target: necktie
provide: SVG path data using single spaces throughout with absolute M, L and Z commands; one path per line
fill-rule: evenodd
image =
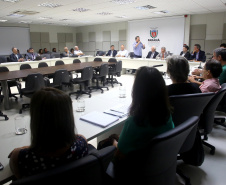
M 162 58 L 164 58 L 164 54 L 163 52 Z

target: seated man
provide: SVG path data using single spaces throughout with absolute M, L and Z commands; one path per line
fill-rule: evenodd
M 205 62 L 206 60 L 205 52 L 201 50 L 201 46 L 199 44 L 195 44 L 194 47 L 194 49 L 192 53 L 191 52 L 191 56 L 190 60 L 194 60 L 196 62 Z
M 38 55 L 39 54 L 35 53 L 33 48 L 29 48 L 28 51 L 28 53 L 26 55 L 26 60 L 30 61 L 34 61 Z
M 54 48 L 53 47 L 52 52 L 56 52 L 56 48 Z
M 129 51 L 125 50 L 125 46 L 123 45 L 121 45 L 121 50 L 119 51 L 118 52 L 116 56 L 117 57 L 128 57 L 128 52 Z
M 64 47 L 64 52 L 62 53 L 62 57 L 68 57 L 74 55 L 69 51 L 68 47 Z
M 81 56 L 85 54 L 80 50 L 79 51 L 79 47 L 77 46 L 75 46 L 74 49 L 74 55 Z
M 114 45 L 111 45 L 111 47 L 109 51 L 107 52 L 106 56 L 115 57 L 117 53 L 118 52 L 114 49 Z
M 24 59 L 22 55 L 18 53 L 18 52 L 17 48 L 13 47 L 12 50 L 13 53 L 9 56 L 11 57 L 9 57 L 11 62 L 20 62 L 24 61 Z
M 166 51 L 166 48 L 165 47 L 161 47 L 161 51 L 156 57 L 156 58 L 164 60 L 162 59 L 164 59 L 169 55 Z
M 183 46 L 183 51 L 179 54 L 184 57 L 188 60 L 190 60 L 191 56 L 189 51 L 189 47 L 186 45 Z
M 222 43 L 220 46 L 221 48 L 225 48 L 226 50 L 226 43 Z
M 147 57 L 145 58 L 150 58 L 155 59 L 156 57 L 159 53 L 156 51 L 156 47 L 154 46 L 152 46 L 151 49 L 151 51 L 149 51 Z
M 51 53 L 46 49 L 48 48 L 44 48 L 44 52 L 42 53 L 47 54 Z

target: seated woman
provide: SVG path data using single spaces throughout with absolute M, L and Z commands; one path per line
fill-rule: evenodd
M 196 83 L 192 83 L 188 82 L 189 67 L 189 63 L 188 62 L 184 57 L 180 56 L 173 56 L 168 58 L 167 59 L 167 72 L 170 77 L 172 81 L 172 84 L 168 86 L 168 94 L 169 96 L 173 95 L 190 94 L 197 93 L 201 93 L 201 92 L 198 85 Z
M 84 157 L 88 152 L 87 143 L 86 139 L 82 136 L 74 133 L 76 129 L 75 126 L 71 99 L 68 95 L 61 91 L 53 88 L 44 88 L 34 94 L 31 100 L 30 109 L 30 118 L 31 140 L 31 144 L 32 145 L 14 149 L 9 155 L 10 161 L 10 167 L 13 173 L 17 178 L 21 178 L 32 175 L 37 174 L 42 172 L 64 164 L 77 159 Z
M 38 54 L 39 56 L 43 54 L 43 49 L 39 49 Z
M 129 113 L 129 117 L 126 121 L 124 125 L 123 129 L 120 135 L 118 143 L 114 140 L 114 145 L 118 148 L 115 157 L 116 161 L 122 157 L 120 156 L 126 156 L 131 153 L 142 149 L 147 146 L 150 142 L 152 138 L 175 127 L 172 120 L 169 102 L 166 88 L 164 79 L 160 73 L 156 68 L 150 67 L 142 67 L 137 70 L 133 87 L 132 94 L 132 102 Z
M 202 76 L 205 80 L 202 83 L 195 80 L 195 77 L 197 76 L 190 76 L 189 79 L 190 81 L 198 84 L 200 89 L 203 93 L 208 92 L 218 92 L 221 87 L 219 81 L 219 77 L 222 72 L 222 67 L 220 62 L 214 59 L 210 59 L 212 60 L 207 61 L 205 65 L 203 70 L 202 71 Z

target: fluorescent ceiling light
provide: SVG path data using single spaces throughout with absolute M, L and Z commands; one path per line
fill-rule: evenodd
M 70 19 L 62 19 L 59 21 L 70 21 Z
M 26 15 L 20 14 L 11 14 L 7 16 L 18 17 L 24 17 Z
M 150 5 L 144 5 L 146 6 L 141 6 L 135 7 L 136 9 L 143 10 L 153 9 L 157 7 L 155 7 Z
M 49 25 L 54 23 L 44 22 L 42 23 L 44 24 L 46 24 Z
M 84 12 L 89 11 L 89 9 L 83 8 L 75 8 L 77 9 L 73 9 L 73 11 Z
M 121 5 L 125 4 L 129 4 L 137 2 L 134 0 L 113 0 L 110 2 L 116 3 Z
M 7 22 L 9 20 L 0 20 L 0 22 Z
M 107 12 L 103 12 L 99 13 L 96 14 L 100 15 L 111 15 L 113 13 Z
M 9 2 L 14 3 L 20 1 L 18 0 L 1 0 L 4 2 Z
M 29 24 L 33 22 L 31 21 L 20 21 L 19 23 Z
M 81 23 L 90 23 L 92 21 L 78 21 Z
M 62 6 L 61 4 L 50 3 L 46 2 L 46 3 L 39 4 L 38 6 L 47 7 L 52 8 L 56 8 Z
M 37 19 L 41 20 L 52 19 L 51 17 L 40 17 Z
M 152 13 L 159 14 L 165 14 L 170 12 L 166 10 L 163 11 L 159 11 L 155 12 Z
M 118 18 L 129 18 L 127 16 L 123 15 L 121 16 L 115 16 Z

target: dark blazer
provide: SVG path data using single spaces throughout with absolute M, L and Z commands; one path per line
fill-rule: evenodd
M 200 61 L 205 62 L 206 60 L 206 56 L 204 51 L 200 50 L 199 52 L 199 56 L 197 61 Z M 193 55 L 191 52 L 191 56 L 190 60 L 196 59 L 196 53 L 197 55 L 196 51 Z
M 151 58 L 152 52 L 150 50 L 146 58 Z M 156 52 L 155 53 L 153 57 L 153 58 L 157 58 L 155 57 L 160 53 Z
M 187 51 L 185 55 L 183 56 L 188 60 L 190 60 L 191 56 L 191 54 Z M 183 54 L 183 50 L 180 54 L 181 56 Z
M 111 56 L 115 57 L 117 53 L 117 51 L 115 50 L 113 50 L 113 55 Z M 106 55 L 106 56 L 110 56 L 111 54 L 111 50 L 109 50 Z
M 18 60 L 14 53 L 13 53 L 9 56 L 10 62 L 18 62 Z M 20 54 L 17 54 L 19 59 L 22 58 L 24 57 Z

